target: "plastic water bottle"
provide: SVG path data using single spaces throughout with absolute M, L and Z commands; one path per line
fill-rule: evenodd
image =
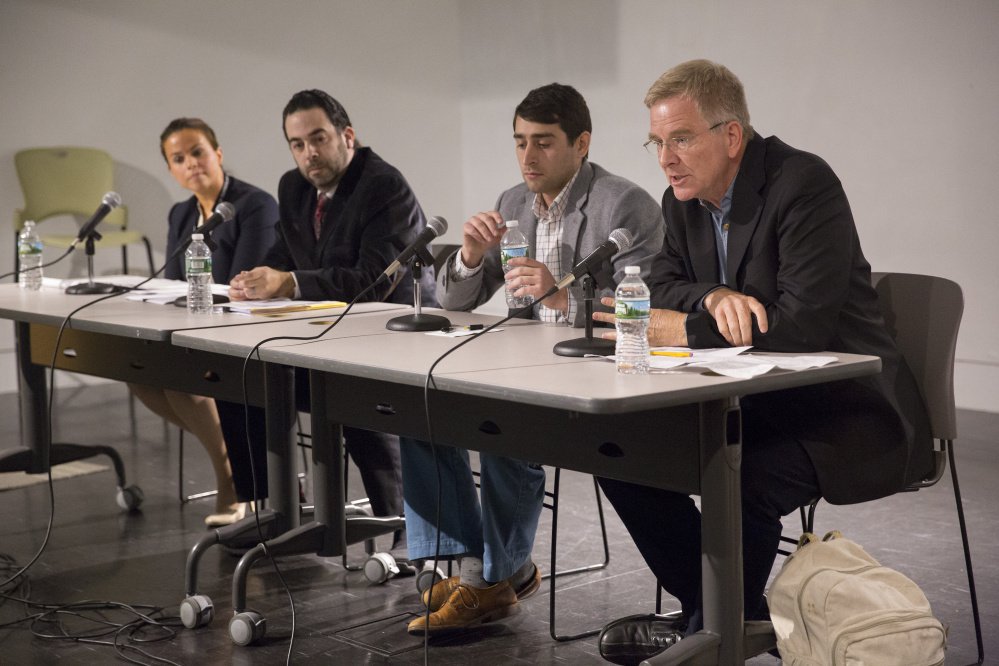
M 20 273 L 18 281 L 21 288 L 29 290 L 39 290 L 42 284 L 43 272 L 42 266 L 43 260 L 43 243 L 37 233 L 34 221 L 26 220 L 19 236 L 18 249 Z
M 625 374 L 647 374 L 649 370 L 649 346 L 647 334 L 650 316 L 650 292 L 640 276 L 640 267 L 628 265 L 625 269 L 626 278 L 619 283 L 615 293 L 615 307 L 617 336 L 615 354 L 618 372 Z
M 203 234 L 196 233 L 192 235 L 192 241 L 186 252 L 186 275 L 188 286 L 187 307 L 189 312 L 195 314 L 205 314 L 211 312 L 213 303 L 212 292 L 212 264 L 211 251 L 203 239 Z
M 504 274 L 510 271 L 509 260 L 516 257 L 529 257 L 529 252 L 527 240 L 519 228 L 519 222 L 515 220 L 509 220 L 505 222 L 506 230 L 501 240 L 500 247 L 502 267 Z M 518 297 L 514 296 L 507 281 L 506 294 L 506 301 L 509 309 L 518 309 L 530 305 L 534 300 L 533 296 L 527 295 Z

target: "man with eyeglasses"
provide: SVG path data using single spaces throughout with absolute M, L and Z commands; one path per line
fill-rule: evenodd
M 786 352 L 836 351 L 880 356 L 883 368 L 881 375 L 749 396 L 741 400 L 742 438 L 741 477 L 745 619 L 767 619 L 763 593 L 777 552 L 783 516 L 819 497 L 836 504 L 861 502 L 889 495 L 924 477 L 931 467 L 929 429 L 919 392 L 884 323 L 847 199 L 839 180 L 824 161 L 772 137 L 762 138 L 751 127 L 742 84 L 726 67 L 698 59 L 671 68 L 652 85 L 644 100 L 651 113 L 648 147 L 656 154 L 669 186 L 661 201 L 667 229 L 663 252 L 654 259 L 649 283 L 653 308 L 649 343 L 703 348 L 750 345 L 763 350 Z M 670 616 L 636 615 L 607 624 L 598 641 L 602 656 L 616 663 L 632 665 L 663 651 L 682 637 L 701 629 L 701 515 L 688 495 L 601 478 L 601 485 L 660 584 L 680 601 L 682 613 Z M 595 313 L 596 320 L 613 323 L 613 314 Z
M 593 271 L 596 293 L 611 296 L 627 265 L 639 265 L 645 273 L 652 258 L 661 249 L 664 231 L 658 206 L 647 191 L 589 161 L 591 119 L 584 97 L 572 87 L 555 83 L 532 90 L 515 109 L 512 132 L 523 182 L 501 194 L 494 210 L 478 213 L 464 223 L 461 248 L 447 259 L 438 278 L 438 299 L 447 310 L 470 310 L 484 303 L 508 281 L 516 296 L 539 298 L 617 228 L 626 228 L 633 238 L 632 246 Z M 407 630 L 414 635 L 441 635 L 500 619 L 517 611 L 517 603 L 534 593 L 540 585 L 540 573 L 530 557 L 544 497 L 545 473 L 540 466 L 492 454 L 480 453 L 481 493 L 477 495 L 466 450 L 438 445 L 435 455 L 428 445 L 403 441 L 402 452 L 409 554 L 413 559 L 434 557 L 440 527 L 440 554 L 459 560 L 459 575 L 437 583 L 422 599 L 432 612 L 414 619 Z M 581 326 L 586 318 L 578 285 L 570 287 L 533 306 L 531 316 L 547 323 Z M 512 259 L 513 268 L 504 276 L 499 248 L 506 221 L 516 219 L 528 239 L 530 257 Z

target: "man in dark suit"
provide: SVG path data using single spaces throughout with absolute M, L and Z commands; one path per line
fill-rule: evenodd
M 750 396 L 741 401 L 743 442 L 741 475 L 745 618 L 766 618 L 763 592 L 777 552 L 782 517 L 820 495 L 832 503 L 861 502 L 892 494 L 929 471 L 931 443 L 924 409 L 915 381 L 885 327 L 845 193 L 837 177 L 822 159 L 788 146 L 775 137 L 762 138 L 752 129 L 741 83 L 727 68 L 704 60 L 684 63 L 666 72 L 651 87 L 644 101 L 650 110 L 649 148 L 655 153 L 670 186 L 661 202 L 667 230 L 662 253 L 654 260 L 649 282 L 654 310 L 650 326 L 650 344 L 702 348 L 749 345 L 765 350 L 787 352 L 836 351 L 880 356 L 883 366 L 881 375 Z M 660 583 L 681 602 L 683 618 L 673 621 L 652 615 L 624 618 L 606 626 L 599 642 L 602 655 L 618 663 L 635 663 L 665 649 L 682 635 L 700 629 L 700 516 L 690 496 L 607 479 L 600 482 Z M 595 319 L 611 322 L 614 315 L 597 313 Z
M 366 290 L 426 226 L 425 216 L 403 175 L 367 147 L 361 147 L 344 106 L 322 90 L 305 90 L 294 95 L 283 111 L 284 133 L 298 168 L 283 174 L 278 189 L 280 218 L 277 227 L 277 240 L 265 258 L 265 265 L 238 274 L 230 283 L 230 296 L 233 300 L 279 298 L 352 300 Z M 347 450 L 358 466 L 375 516 L 395 516 L 403 514 L 398 437 L 354 428 L 344 428 Z M 413 280 L 408 269 L 363 295 L 361 300 L 413 303 Z M 435 305 L 433 267 L 425 268 L 421 277 L 422 303 Z M 396 545 L 405 546 L 404 534 L 396 533 Z M 260 460 L 255 469 L 265 469 L 262 450 Z M 308 384 L 298 380 L 299 395 Z

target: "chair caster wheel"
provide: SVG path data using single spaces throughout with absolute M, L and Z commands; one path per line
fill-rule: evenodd
M 266 632 L 266 620 L 258 613 L 251 611 L 246 611 L 235 615 L 229 622 L 229 633 L 232 640 L 235 644 L 242 646 L 248 646 L 258 641 L 263 638 Z
M 116 501 L 120 508 L 124 510 L 131 511 L 137 510 L 144 500 L 144 494 L 139 486 L 133 485 L 125 488 L 119 488 L 116 495 Z
M 432 560 L 428 560 L 421 571 L 417 573 L 415 581 L 418 593 L 422 595 L 426 591 L 430 589 L 436 583 L 444 580 L 446 576 L 444 572 L 440 567 L 434 568 Z
M 400 570 L 393 556 L 385 552 L 378 552 L 369 556 L 363 567 L 364 574 L 367 580 L 374 584 L 382 584 L 400 572 Z
M 191 629 L 206 626 L 212 622 L 214 615 L 214 607 L 210 598 L 204 595 L 195 595 L 186 598 L 180 605 L 179 613 L 182 623 L 186 628 Z

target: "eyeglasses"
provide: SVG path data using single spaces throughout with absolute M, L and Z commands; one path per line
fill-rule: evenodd
M 662 154 L 664 146 L 668 146 L 671 152 L 678 154 L 685 152 L 694 144 L 697 137 L 702 134 L 715 130 L 730 121 L 722 121 L 701 132 L 685 136 L 672 137 L 664 141 L 657 138 L 650 139 L 643 144 L 646 151 L 658 157 Z

